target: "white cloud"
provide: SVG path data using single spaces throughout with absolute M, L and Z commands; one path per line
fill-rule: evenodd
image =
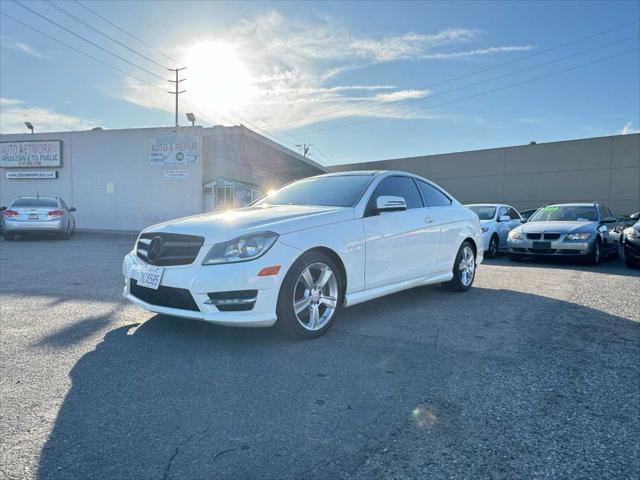
M 35 127 L 36 132 L 51 131 L 82 130 L 89 129 L 97 125 L 94 122 L 76 117 L 60 113 L 44 108 L 26 106 L 24 101 L 18 99 L 6 98 L 0 98 L 0 133 L 24 133 L 26 129 L 24 124 L 25 120 L 31 122 Z
M 243 20 L 219 32 L 206 40 L 232 45 L 251 76 L 251 91 L 244 105 L 219 114 L 225 99 L 216 102 L 211 88 L 205 93 L 198 96 L 193 82 L 194 68 L 190 68 L 184 87 L 189 91 L 184 98 L 192 105 L 196 105 L 208 118 L 200 121 L 220 123 L 246 123 L 247 119 L 271 130 L 286 129 L 338 118 L 356 116 L 374 116 L 400 118 L 430 118 L 428 113 L 416 113 L 403 112 L 403 101 L 422 98 L 428 95 L 428 91 L 407 85 L 400 86 L 375 82 L 339 82 L 345 73 L 383 63 L 413 61 L 418 62 L 432 59 L 463 58 L 532 49 L 529 45 L 496 46 L 462 50 L 460 46 L 481 41 L 482 31 L 470 28 L 447 28 L 440 31 L 425 33 L 412 32 L 383 36 L 355 34 L 331 18 L 319 16 L 302 20 L 285 16 L 273 10 L 263 15 Z M 169 111 L 173 109 L 171 98 L 145 86 L 126 79 L 126 87 L 120 97 L 141 106 Z M 192 44 L 177 46 L 172 54 L 184 60 Z M 225 75 L 225 68 L 216 69 L 216 75 Z M 456 48 L 460 51 L 450 53 L 440 50 Z M 158 87 L 165 91 L 166 86 L 159 82 Z
M 632 121 L 628 121 L 624 126 L 618 133 L 624 135 L 629 134 L 640 133 L 640 129 L 636 129 L 632 128 Z
M 36 58 L 42 59 L 46 58 L 46 56 L 37 51 L 32 47 L 28 44 L 23 42 L 11 40 L 8 36 L 1 36 L 0 43 L 4 46 L 8 48 L 20 51 L 28 55 L 32 56 Z
M 388 93 L 382 93 L 376 95 L 376 99 L 382 102 L 395 102 L 410 99 L 425 98 L 430 92 L 427 90 L 401 90 Z
M 511 46 L 507 46 L 493 47 L 446 53 L 423 54 L 420 58 L 427 59 L 451 59 L 492 54 L 501 53 L 505 53 L 530 50 L 536 47 L 529 45 L 515 45 Z
M 0 106 L 16 105 L 24 103 L 24 101 L 18 99 L 14 99 L 2 97 L 0 97 Z

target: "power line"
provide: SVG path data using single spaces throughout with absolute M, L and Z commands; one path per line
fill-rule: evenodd
M 593 61 L 581 64 L 544 75 L 500 87 L 446 102 L 438 104 L 430 105 L 425 106 L 403 112 L 404 113 L 411 113 L 429 108 L 433 108 L 448 105 L 462 101 L 497 92 L 547 78 L 588 66 L 625 55 L 629 53 L 635 52 L 640 50 L 640 48 L 635 48 L 613 55 L 600 58 Z M 322 128 L 299 132 L 303 134 L 307 134 L 330 130 L 337 128 L 343 128 L 382 120 L 385 118 L 374 118 L 360 121 Z
M 72 0 L 77 4 L 98 18 L 102 20 L 126 35 L 160 55 L 177 65 L 180 66 L 181 62 L 178 61 L 162 52 L 138 37 L 132 34 L 106 18 L 84 4 L 77 0 Z
M 464 85 L 447 90 L 435 93 L 424 98 L 411 99 L 411 101 L 416 103 L 430 101 L 432 98 L 452 93 L 461 90 L 498 80 L 523 73 L 545 66 L 567 60 L 586 53 L 589 53 L 622 43 L 632 39 L 638 39 L 639 35 L 634 35 L 589 49 L 584 50 L 562 57 L 545 62 L 540 63 L 526 68 L 510 72 L 497 76 Z M 385 110 L 386 105 L 378 105 L 374 108 L 359 110 L 358 115 L 369 114 Z M 402 113 L 401 109 L 390 112 L 393 113 Z
M 130 61 L 123 57 L 93 42 L 85 37 L 54 21 L 16 0 L 15 3 L 28 11 L 62 29 L 74 36 L 113 56 L 124 62 L 137 68 L 147 73 L 148 74 L 160 79 L 165 80 L 163 77 L 135 63 Z
M 150 57 L 130 47 L 124 43 L 104 32 L 60 6 L 49 0 L 43 0 L 43 1 L 72 19 L 115 43 L 154 64 L 164 69 L 168 67 L 161 64 Z
M 44 36 L 80 54 L 117 71 L 122 74 L 132 78 L 139 82 L 143 83 L 163 91 L 163 89 L 156 85 L 144 79 L 131 74 L 130 73 L 99 58 L 85 52 L 71 45 L 28 24 L 4 12 L 0 11 L 0 14 L 34 31 L 39 34 Z
M 420 87 L 415 88 L 424 90 L 438 86 L 482 73 L 531 58 L 537 56 L 585 41 L 626 27 L 630 25 L 640 23 L 639 19 L 634 21 L 626 22 L 595 33 L 541 50 L 507 61 L 464 74 L 453 77 L 437 82 Z M 344 108 L 337 108 L 337 109 L 326 111 L 322 114 L 306 116 L 306 120 L 314 118 L 321 118 L 334 113 L 338 113 L 345 110 Z M 293 121 L 278 125 L 274 128 L 281 128 L 298 122 Z M 406 99 L 402 102 L 420 101 L 425 99 Z M 372 100 L 371 105 L 375 105 Z

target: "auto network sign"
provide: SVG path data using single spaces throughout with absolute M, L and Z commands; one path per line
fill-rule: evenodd
M 0 167 L 9 168 L 19 168 L 32 167 L 36 168 L 47 167 L 60 167 L 62 160 L 62 141 L 58 140 L 50 140 L 46 141 L 29 141 L 7 142 L 0 142 Z
M 150 146 L 149 158 L 151 165 L 160 166 L 193 165 L 198 163 L 200 155 L 200 141 L 199 137 L 191 136 L 166 135 L 157 137 L 151 139 Z

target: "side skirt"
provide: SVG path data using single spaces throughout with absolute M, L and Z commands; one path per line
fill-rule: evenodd
M 391 284 L 351 293 L 345 295 L 344 307 L 348 307 L 374 299 L 380 297 L 415 287 L 450 281 L 453 277 L 453 273 L 451 271 L 443 272 L 429 276 L 420 277 Z

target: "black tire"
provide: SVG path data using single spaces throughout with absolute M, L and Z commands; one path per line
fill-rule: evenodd
M 341 271 L 330 257 L 318 250 L 305 253 L 295 261 L 287 273 L 280 288 L 276 310 L 277 318 L 276 325 L 285 336 L 295 336 L 309 339 L 321 336 L 332 326 L 341 312 L 344 299 L 345 286 Z M 337 283 L 336 304 L 333 313 L 322 327 L 313 331 L 304 327 L 299 320 L 294 308 L 294 300 L 301 276 L 306 269 L 322 263 L 329 267 L 334 274 Z
M 495 258 L 498 254 L 499 243 L 499 239 L 498 235 L 494 234 L 493 234 L 490 240 L 489 244 L 488 249 L 485 253 L 486 257 L 489 258 Z
M 521 255 L 515 254 L 509 254 L 508 256 L 510 261 L 515 262 L 522 262 L 524 259 L 525 258 Z
M 601 259 L 601 242 L 599 238 L 595 242 L 594 246 L 593 251 L 587 255 L 587 262 L 589 265 L 596 266 L 600 263 Z
M 66 231 L 60 235 L 60 238 L 64 240 L 68 240 L 71 238 L 70 225 L 69 223 L 66 230 Z
M 627 252 L 626 248 L 625 247 L 624 255 L 625 265 L 630 268 L 636 268 L 640 266 L 640 262 L 634 260 Z
M 608 258 L 613 259 L 617 259 L 621 257 L 622 242 L 622 238 L 620 238 L 618 243 L 616 245 L 616 249 L 612 252 L 610 253 Z
M 469 290 L 471 287 L 475 278 L 476 262 L 476 251 L 473 245 L 468 241 L 464 241 L 460 247 L 453 266 L 453 279 L 442 284 L 443 287 L 450 291 L 463 292 Z M 472 252 L 473 266 L 473 270 L 470 281 L 467 284 L 463 279 L 463 273 L 460 268 L 461 263 L 464 253 L 467 248 Z

